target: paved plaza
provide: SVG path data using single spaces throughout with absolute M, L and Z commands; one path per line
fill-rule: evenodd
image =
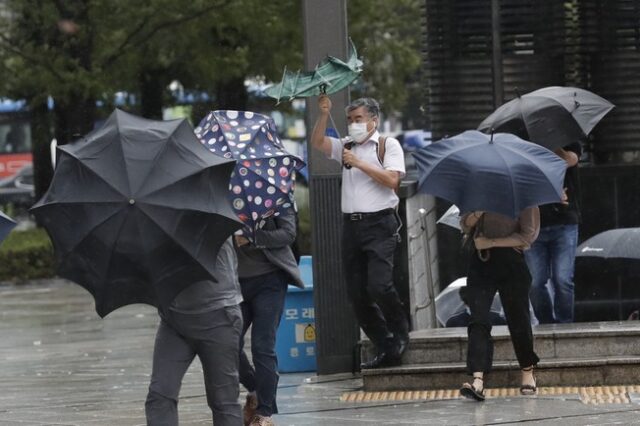
M 95 312 L 91 296 L 80 287 L 62 280 L 49 280 L 20 285 L 0 284 L 0 425 L 144 425 L 144 405 L 151 367 L 153 340 L 158 317 L 153 307 L 139 305 L 122 308 L 101 320 Z M 275 416 L 278 425 L 503 425 L 520 423 L 546 425 L 619 425 L 640 424 L 640 397 L 631 392 L 624 403 L 585 404 L 577 394 L 557 395 L 539 395 L 535 397 L 507 396 L 490 398 L 484 403 L 476 403 L 452 396 L 447 399 L 415 401 L 387 400 L 344 403 L 345 397 L 359 391 L 363 382 L 357 377 L 342 375 L 317 377 L 310 373 L 282 374 L 279 392 L 280 415 Z M 181 425 L 211 425 L 211 417 L 206 402 L 200 364 L 196 360 L 185 377 L 180 402 Z

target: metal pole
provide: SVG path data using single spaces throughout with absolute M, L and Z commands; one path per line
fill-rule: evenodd
M 341 167 L 337 162 L 326 159 L 323 154 L 313 149 L 307 140 L 310 175 L 310 207 L 311 211 L 315 317 L 316 329 L 316 352 L 319 374 L 329 374 L 352 371 L 354 364 L 354 348 L 359 339 L 359 329 L 347 297 L 343 275 L 340 248 L 342 216 L 340 201 Z M 306 70 L 311 70 L 327 55 L 346 58 L 348 49 L 346 0 L 303 0 L 304 62 Z M 349 99 L 348 91 L 344 90 L 331 96 L 335 121 L 341 134 L 345 134 L 346 122 L 344 111 Z M 317 97 L 307 99 L 306 118 L 307 135 L 309 135 L 318 116 Z

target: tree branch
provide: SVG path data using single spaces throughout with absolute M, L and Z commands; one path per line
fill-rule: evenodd
M 60 81 L 65 81 L 62 75 L 57 72 L 53 67 L 49 66 L 49 62 L 28 55 L 18 48 L 16 48 L 11 39 L 0 33 L 0 47 L 22 58 L 29 63 L 33 64 L 47 71 Z
M 140 34 L 148 22 L 145 18 L 112 54 L 107 57 L 102 63 L 102 69 L 106 68 L 113 64 L 126 50 L 137 47 L 145 43 L 157 33 L 161 31 L 199 18 L 218 8 L 226 6 L 231 3 L 231 0 L 223 0 L 220 4 L 212 5 L 196 11 L 189 15 L 173 20 L 169 20 L 159 23 L 150 29 L 143 37 L 136 41 L 133 41 L 136 35 Z

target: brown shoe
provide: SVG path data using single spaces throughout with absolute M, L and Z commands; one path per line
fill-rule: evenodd
M 245 404 L 243 408 L 243 418 L 244 426 L 249 426 L 251 423 L 253 418 L 256 414 L 257 404 L 258 406 L 257 396 L 252 394 L 247 394 Z
M 275 426 L 275 424 L 272 419 L 271 417 L 262 416 L 258 414 L 254 415 L 249 424 L 249 426 Z

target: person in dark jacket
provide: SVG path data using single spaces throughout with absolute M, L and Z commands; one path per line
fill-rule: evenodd
M 239 401 L 239 365 L 238 340 L 242 331 L 242 317 L 239 304 L 242 300 L 237 275 L 237 262 L 232 240 L 230 237 L 222 246 L 216 259 L 215 276 L 217 283 L 210 280 L 196 282 L 184 289 L 167 308 L 159 308 L 160 320 L 155 342 L 151 380 L 145 406 L 147 422 L 150 426 L 178 426 L 178 397 L 183 377 L 197 354 L 202 364 L 207 401 L 213 415 L 213 421 L 216 426 L 242 426 L 241 411 Z
M 267 217 L 260 229 L 255 231 L 253 243 L 243 236 L 236 236 L 236 248 L 238 256 L 238 271 L 243 300 L 241 305 L 244 322 L 240 344 L 240 381 L 249 392 L 243 412 L 245 425 L 258 426 L 268 426 L 273 425 L 272 415 L 277 413 L 276 394 L 279 377 L 275 350 L 277 329 L 282 315 L 288 284 L 304 288 L 298 267 L 291 246 L 296 236 L 296 219 L 294 214 Z M 251 349 L 253 366 L 243 350 L 244 336 L 251 324 Z

